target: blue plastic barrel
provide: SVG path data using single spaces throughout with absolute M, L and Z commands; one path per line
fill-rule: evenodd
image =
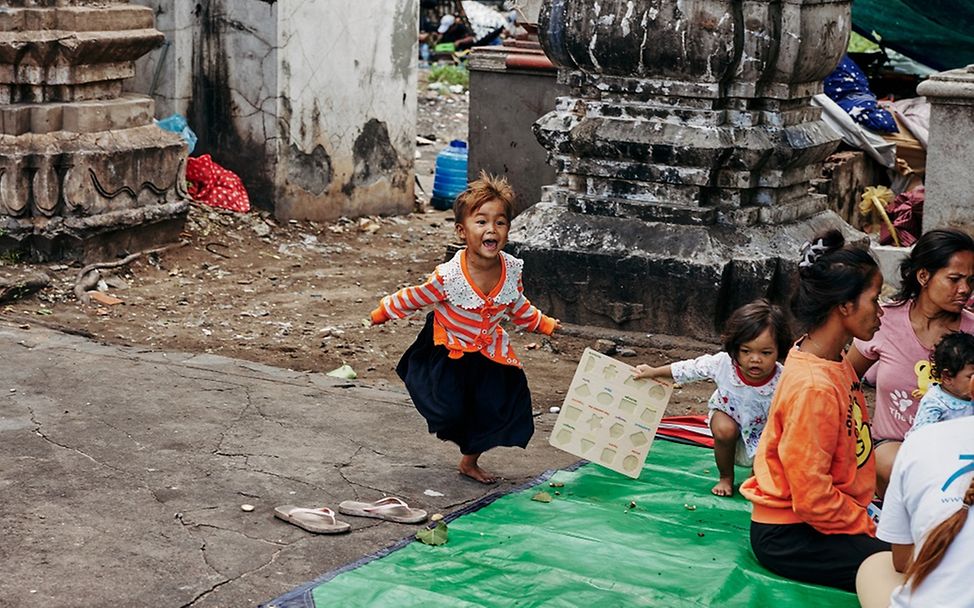
M 444 210 L 452 208 L 454 201 L 467 187 L 467 175 L 468 151 L 466 142 L 459 140 L 452 140 L 449 145 L 438 153 L 435 164 L 433 192 L 431 203 L 434 208 Z

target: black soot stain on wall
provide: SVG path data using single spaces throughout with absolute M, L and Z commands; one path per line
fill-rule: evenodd
M 331 159 L 323 147 L 319 144 L 309 153 L 305 153 L 292 143 L 289 150 L 288 169 L 288 181 L 292 184 L 317 196 L 323 194 L 332 181 L 333 171 Z
M 393 173 L 399 166 L 398 154 L 393 146 L 385 123 L 373 118 L 366 122 L 353 145 L 354 172 L 351 181 L 342 189 L 347 195 L 357 187 L 370 184 L 382 178 L 393 178 Z
M 236 107 L 231 94 L 229 57 L 224 36 L 226 26 L 222 0 L 201 0 L 195 5 L 194 13 L 200 25 L 200 34 L 194 54 L 193 94 L 187 113 L 199 139 L 196 154 L 209 153 L 216 162 L 240 175 L 247 189 L 252 204 L 269 209 L 273 208 L 273 180 L 270 174 L 268 156 L 263 142 L 257 142 L 241 134 L 235 123 Z

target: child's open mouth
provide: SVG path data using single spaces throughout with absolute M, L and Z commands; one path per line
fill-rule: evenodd
M 495 251 L 498 245 L 498 241 L 494 240 L 483 240 L 483 247 L 489 251 Z

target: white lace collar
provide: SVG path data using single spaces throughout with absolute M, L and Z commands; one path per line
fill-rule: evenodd
M 451 303 L 461 308 L 469 310 L 476 310 L 486 305 L 484 300 L 467 280 L 463 272 L 462 263 L 463 250 L 460 250 L 450 261 L 440 265 L 438 269 L 439 274 L 443 277 L 445 294 Z M 516 301 L 519 297 L 518 286 L 523 265 L 523 261 L 513 256 L 500 252 L 501 258 L 505 266 L 504 283 L 493 301 L 494 305 L 508 305 Z

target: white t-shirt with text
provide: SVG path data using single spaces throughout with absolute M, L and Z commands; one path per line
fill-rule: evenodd
M 974 417 L 965 417 L 925 426 L 914 431 L 906 439 L 897 455 L 883 505 L 876 537 L 894 544 L 914 544 L 917 553 L 927 533 L 959 509 L 974 474 Z M 948 549 L 941 563 L 915 591 L 908 586 L 898 587 L 891 596 L 891 608 L 920 607 L 974 607 L 974 586 L 970 583 L 974 572 L 974 519 L 968 513 L 968 521 Z

